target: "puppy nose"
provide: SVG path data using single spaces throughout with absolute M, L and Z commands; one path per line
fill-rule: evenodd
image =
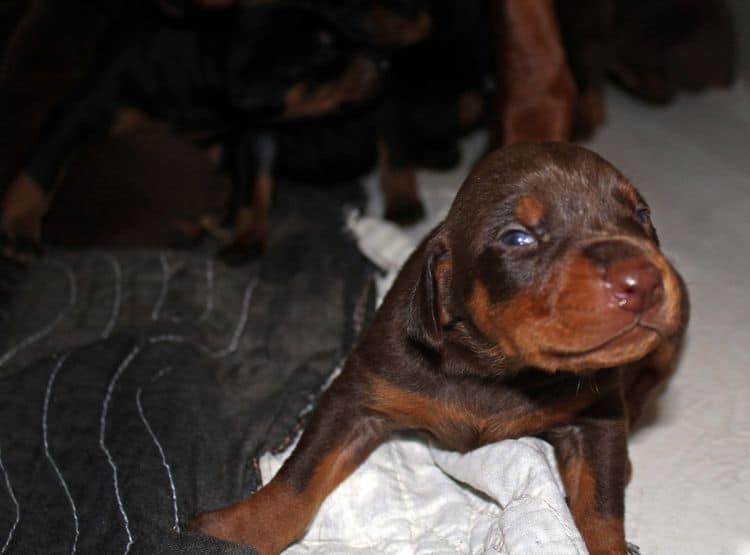
M 613 262 L 607 266 L 604 275 L 604 280 L 611 289 L 612 294 L 618 306 L 624 310 L 641 313 L 658 304 L 663 300 L 664 291 L 660 270 L 653 264 L 642 257 L 630 257 Z

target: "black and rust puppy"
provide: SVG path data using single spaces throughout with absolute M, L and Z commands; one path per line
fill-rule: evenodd
M 623 523 L 624 489 L 629 476 L 626 436 L 648 395 L 671 375 L 688 316 L 687 292 L 679 275 L 661 253 L 646 203 L 631 183 L 602 158 L 580 147 L 558 143 L 516 145 L 494 152 L 480 162 L 461 187 L 446 219 L 426 238 L 405 265 L 363 338 L 346 362 L 344 370 L 323 396 L 300 442 L 277 476 L 260 491 L 234 505 L 198 516 L 191 524 L 193 530 L 256 547 L 262 555 L 277 553 L 302 536 L 323 499 L 395 430 L 421 431 L 440 447 L 464 451 L 495 441 L 527 435 L 540 436 L 553 443 L 573 514 L 591 554 L 626 553 Z
M 23 169 L 7 188 L 0 223 L 2 233 L 12 241 L 17 239 L 40 240 L 41 220 L 51 201 L 54 185 L 65 163 L 80 149 L 107 132 L 130 128 L 139 120 L 131 109 L 124 118 L 122 107 L 134 107 L 147 116 L 168 122 L 178 132 L 199 132 L 201 141 L 219 141 L 233 157 L 228 162 L 240 196 L 264 208 L 270 194 L 267 171 L 272 155 L 260 131 L 279 122 L 309 118 L 332 113 L 343 106 L 363 101 L 374 93 L 378 79 L 378 63 L 361 48 L 338 36 L 325 17 L 316 11 L 290 3 L 271 3 L 198 12 L 177 18 L 168 17 L 152 6 L 142 7 L 103 44 L 86 76 L 48 115 Z M 262 240 L 267 222 L 253 214 L 240 213 L 238 237 L 247 244 Z

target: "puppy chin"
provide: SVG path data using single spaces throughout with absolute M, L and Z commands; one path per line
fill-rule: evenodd
M 664 340 L 664 336 L 656 330 L 637 325 L 626 330 L 622 333 L 592 348 L 580 350 L 573 350 L 563 347 L 549 347 L 527 355 L 528 363 L 532 366 L 549 371 L 567 371 L 581 373 L 593 372 L 605 368 L 610 368 L 635 362 L 644 358 L 656 350 Z

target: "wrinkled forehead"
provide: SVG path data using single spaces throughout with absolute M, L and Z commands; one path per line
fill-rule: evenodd
M 506 225 L 512 221 L 529 228 L 545 224 L 596 227 L 605 222 L 613 222 L 624 207 L 634 207 L 643 201 L 636 190 L 625 177 L 610 164 L 595 154 L 580 147 L 556 145 L 545 148 L 541 145 L 508 153 L 502 151 L 480 163 L 461 188 L 454 204 L 457 219 L 472 222 L 473 232 L 499 225 Z
M 518 222 L 527 227 L 532 228 L 545 222 L 574 222 L 580 226 L 595 225 L 603 218 L 608 220 L 624 206 L 634 207 L 640 202 L 638 193 L 628 180 L 608 164 L 600 163 L 575 167 L 551 166 L 522 175 L 507 186 L 497 202 L 505 210 L 511 210 Z

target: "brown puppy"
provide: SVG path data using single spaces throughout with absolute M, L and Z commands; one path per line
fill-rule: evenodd
M 197 516 L 191 529 L 256 547 L 262 555 L 276 553 L 301 537 L 323 499 L 394 430 L 417 430 L 442 447 L 464 451 L 498 440 L 529 435 L 542 436 L 553 444 L 573 514 L 591 554 L 626 553 L 623 523 L 624 488 L 629 474 L 626 434 L 647 395 L 670 376 L 688 315 L 686 290 L 680 277 L 661 253 L 645 202 L 628 180 L 602 158 L 582 148 L 566 144 L 547 143 L 519 145 L 496 151 L 480 162 L 459 191 L 447 218 L 422 243 L 405 265 L 368 330 L 347 361 L 343 372 L 326 392 L 293 454 L 270 483 L 247 499 L 220 510 Z

